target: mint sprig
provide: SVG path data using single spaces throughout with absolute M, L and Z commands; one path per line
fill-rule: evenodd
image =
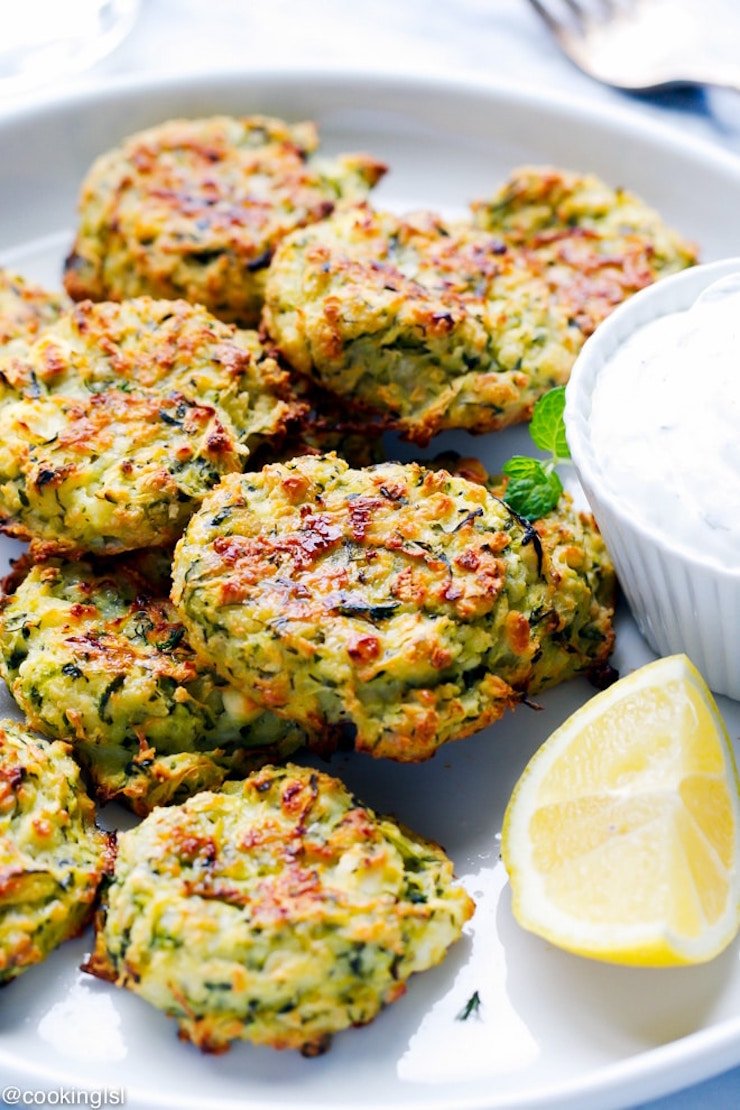
M 534 444 L 551 455 L 550 459 L 542 460 L 526 456 L 515 456 L 504 465 L 503 472 L 509 479 L 504 497 L 507 504 L 519 515 L 531 521 L 538 519 L 554 509 L 563 491 L 562 483 L 555 469 L 558 463 L 570 459 L 564 424 L 565 386 L 552 389 L 541 397 L 535 405 L 529 431 Z
M 548 468 L 549 464 L 533 458 L 522 456 L 515 456 L 503 467 L 503 473 L 509 477 L 504 499 L 515 512 L 529 520 L 536 520 L 550 512 L 556 505 L 563 491 L 562 484 L 558 475 L 554 470 Z
M 556 461 L 567 460 L 571 457 L 566 437 L 564 418 L 565 400 L 565 386 L 559 386 L 545 393 L 535 404 L 529 429 L 530 435 L 536 446 L 546 452 L 550 452 Z

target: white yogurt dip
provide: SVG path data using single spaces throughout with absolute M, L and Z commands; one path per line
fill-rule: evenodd
M 590 437 L 603 485 L 639 520 L 656 528 L 672 543 L 699 554 L 710 555 L 729 568 L 740 568 L 740 273 L 712 284 L 687 311 L 663 316 L 637 330 L 606 363 L 599 374 L 592 397 Z

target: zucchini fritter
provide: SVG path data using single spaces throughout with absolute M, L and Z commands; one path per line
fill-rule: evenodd
M 13 344 L 18 340 L 31 341 L 45 328 L 54 322 L 67 307 L 67 298 L 61 294 L 54 294 L 16 274 L 0 267 L 0 355 L 13 349 Z
M 620 188 L 614 189 L 593 175 L 581 175 L 551 167 L 522 167 L 488 200 L 472 204 L 475 225 L 499 236 L 513 249 L 526 252 L 528 264 L 546 280 L 554 296 L 568 304 L 569 310 L 585 335 L 589 335 L 617 304 L 659 278 L 694 264 L 697 260 L 696 249 L 667 226 L 658 214 L 632 193 Z
M 116 868 L 105 889 L 97 923 L 95 948 L 85 970 L 126 987 L 178 1020 L 180 1034 L 208 1052 L 224 1051 L 237 1038 L 314 1055 L 326 1048 L 333 1032 L 372 1021 L 382 1006 L 402 996 L 409 975 L 439 963 L 473 911 L 473 902 L 462 889 L 452 886 L 452 865 L 441 849 L 360 805 L 339 781 L 312 770 L 289 765 L 284 768 L 265 767 L 242 783 L 227 783 L 219 793 L 203 793 L 178 807 L 156 810 L 135 829 L 119 835 Z
M 14 357 L 0 358 L 0 375 L 6 391 L 34 399 L 51 393 L 80 398 L 115 387 L 126 391 L 150 390 L 166 395 L 181 394 L 201 404 L 213 406 L 228 417 L 240 442 L 252 449 L 264 441 L 282 435 L 291 422 L 303 414 L 305 406 L 293 399 L 289 376 L 262 345 L 256 333 L 221 323 L 200 305 L 141 297 L 122 303 L 82 303 L 65 312 L 34 344 Z
M 306 406 L 289 398 L 287 374 L 266 354 L 254 333 L 240 332 L 220 322 L 199 306 L 143 298 L 122 304 L 81 304 L 63 315 L 34 342 L 0 360 L 0 525 L 6 532 L 33 541 L 39 553 L 114 553 L 152 545 L 172 545 L 195 507 L 223 474 L 241 470 L 250 448 L 280 437 Z
M 657 253 L 652 268 L 634 274 L 634 259 L 625 246 L 597 271 L 570 267 L 548 268 L 545 259 L 498 234 L 467 225 L 451 225 L 428 213 L 402 218 L 361 206 L 337 212 L 331 219 L 289 235 L 277 251 L 267 279 L 264 324 L 283 355 L 300 373 L 310 376 L 346 402 L 377 412 L 409 439 L 423 444 L 445 428 L 465 428 L 472 432 L 492 431 L 529 418 L 535 401 L 551 387 L 565 383 L 584 340 L 609 307 L 662 272 Z M 676 244 L 663 269 L 679 268 L 693 257 L 662 227 L 655 230 L 656 241 Z M 641 242 L 644 254 L 649 237 L 646 228 Z
M 201 302 L 221 318 L 248 326 L 257 324 L 263 299 L 265 273 L 277 245 L 287 232 L 326 217 L 340 198 L 362 199 L 385 172 L 384 165 L 365 155 L 344 155 L 329 160 L 317 157 L 318 136 L 313 123 L 288 124 L 267 117 L 174 120 L 134 135 L 96 161 L 83 185 L 80 200 L 81 225 L 66 267 L 65 286 L 74 299 L 119 300 L 143 294 Z
M 63 941 L 77 934 L 86 925 L 107 860 L 110 840 L 94 825 L 94 806 L 85 793 L 78 768 L 70 757 L 68 745 L 39 738 L 15 721 L 0 721 L 0 986 L 42 960 Z
M 24 399 L 0 405 L 0 529 L 11 536 L 32 541 L 36 554 L 112 554 L 142 546 L 173 544 L 204 495 L 226 473 L 241 470 L 243 457 L 232 428 L 220 422 L 213 407 L 196 404 L 182 396 L 135 395 L 109 388 L 82 400 L 59 395 L 34 400 Z
M 478 484 L 415 464 L 387 464 L 356 471 L 331 454 L 265 467 L 261 473 L 227 477 L 193 517 L 175 552 L 173 597 L 196 650 L 236 686 L 246 685 L 263 706 L 302 724 L 327 747 L 352 737 L 356 749 L 406 762 L 426 759 L 444 742 L 465 736 L 496 720 L 530 691 L 562 680 L 605 661 L 612 647 L 613 574 L 599 537 L 573 520 L 556 520 L 541 534 Z
M 286 758 L 304 742 L 301 728 L 258 707 L 242 689 L 233 688 L 195 657 L 162 583 L 151 584 L 142 575 L 143 559 L 102 567 L 56 561 L 34 566 L 12 595 L 4 599 L 0 617 L 0 668 L 11 692 L 33 726 L 51 738 L 70 738 L 76 756 L 88 771 L 100 800 L 122 800 L 141 815 L 153 807 L 182 799 L 199 790 L 217 788 L 229 776 L 242 777 L 264 762 Z
M 318 388 L 306 378 L 296 377 L 292 383 L 294 398 L 305 405 L 305 412 L 295 428 L 277 446 L 267 443 L 249 459 L 248 470 L 256 470 L 269 463 L 285 462 L 304 454 L 325 454 L 333 452 L 354 467 L 368 466 L 385 460 L 386 456 L 383 441 L 383 426 L 339 402 L 334 396 Z
M 535 521 L 522 523 L 535 533 L 542 566 L 548 568 L 548 577 L 555 592 L 553 610 L 546 614 L 539 634 L 541 651 L 535 652 L 526 686 L 527 695 L 533 695 L 580 673 L 585 673 L 597 686 L 613 680 L 617 673 L 607 662 L 616 637 L 612 625 L 616 600 L 616 576 L 609 554 L 592 513 L 575 510 L 571 495 L 563 491 L 555 508 Z M 482 485 L 498 500 L 504 500 L 509 479 L 503 475 L 490 475 L 477 459 L 447 452 L 424 464 Z M 535 611 L 529 615 L 530 624 L 542 624 L 544 613 Z

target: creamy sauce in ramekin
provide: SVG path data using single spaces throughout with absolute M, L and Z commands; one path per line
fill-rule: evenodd
M 589 435 L 604 485 L 636 518 L 660 531 L 671 541 L 700 554 L 711 555 L 730 568 L 740 567 L 740 278 L 739 274 L 720 280 L 706 290 L 689 310 L 661 317 L 637 330 L 610 358 L 600 372 L 593 393 Z

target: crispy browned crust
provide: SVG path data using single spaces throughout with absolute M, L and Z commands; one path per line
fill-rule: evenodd
M 62 294 L 53 293 L 13 272 L 0 268 L 0 354 L 16 340 L 31 341 L 45 328 L 54 322 L 68 305 L 67 298 Z
M 301 455 L 320 455 L 333 452 L 355 467 L 374 465 L 386 459 L 383 438 L 388 422 L 363 407 L 341 402 L 337 397 L 300 376 L 293 376 L 291 386 L 294 403 L 304 406 L 302 411 L 283 437 L 264 444 L 250 455 L 246 469 L 257 470 L 270 463 L 287 461 Z
M 36 401 L 21 401 L 12 411 L 12 438 L 7 441 L 9 479 L 1 485 L 4 505 L 16 509 L 0 518 L 0 532 L 31 542 L 33 559 L 37 561 L 59 553 L 74 558 L 98 545 L 109 554 L 152 544 L 173 545 L 189 514 L 181 473 L 193 469 L 199 477 L 203 470 L 215 476 L 242 468 L 240 444 L 212 406 L 196 404 L 175 393 L 165 397 L 109 389 L 78 399 L 57 395 Z M 89 484 L 98 473 L 111 486 L 106 513 L 111 523 L 111 537 L 100 537 L 97 520 L 83 515 Z M 123 496 L 117 492 L 128 478 L 143 484 L 154 510 L 140 493 Z M 50 442 L 43 431 L 47 417 L 64 423 L 61 431 Z M 132 445 L 131 455 L 116 465 L 114 460 L 122 436 Z M 84 522 L 73 532 L 65 526 L 71 511 Z M 169 512 L 166 507 L 179 505 L 177 511 Z
M 231 687 L 200 661 L 187 642 L 185 630 L 165 593 L 169 591 L 167 555 L 150 551 L 138 558 L 76 562 L 57 560 L 33 565 L 12 596 L 0 599 L 0 670 L 14 698 L 33 726 L 50 738 L 69 740 L 100 801 L 117 799 L 144 817 L 154 806 L 173 803 L 201 790 L 218 788 L 226 777 L 242 777 L 258 766 L 287 757 L 304 741 L 301 730 L 259 709 L 246 693 Z
M 110 386 L 181 393 L 194 400 L 222 404 L 243 440 L 250 447 L 292 431 L 303 420 L 308 406 L 296 395 L 290 372 L 277 361 L 276 354 L 252 331 L 241 331 L 219 321 L 201 307 L 182 300 L 168 301 L 142 297 L 124 303 L 83 301 L 61 314 L 46 328 L 42 341 L 9 350 L 0 361 L 0 384 L 33 399 L 47 393 L 78 393 Z
M 98 906 L 91 915 L 91 919 L 95 933 L 95 940 L 94 945 L 88 957 L 80 965 L 80 969 L 102 980 L 115 984 L 117 979 L 117 973 L 104 945 L 98 942 L 105 927 L 105 907 Z
M 472 206 L 474 220 L 481 228 L 501 235 L 503 242 L 519 253 L 533 273 L 543 280 L 586 337 L 617 305 L 666 274 L 697 262 L 697 248 L 667 227 L 658 215 L 638 198 L 622 188 L 612 188 L 592 175 L 583 175 L 548 166 L 517 169 L 491 200 L 477 201 Z
M 200 306 L 143 297 L 123 303 L 81 303 L 48 326 L 35 342 L 15 346 L 0 359 L 0 514 L 7 532 L 34 541 L 36 555 L 93 553 L 110 555 L 140 547 L 172 545 L 193 508 L 224 473 L 242 469 L 250 451 L 266 444 L 278 444 L 301 424 L 308 405 L 292 395 L 289 375 L 263 346 L 255 332 L 240 331 L 216 319 Z
M 114 873 L 106 884 L 96 923 L 95 946 L 85 970 L 138 994 L 179 1021 L 180 1035 L 207 1052 L 223 1052 L 234 1038 L 315 1055 L 327 1049 L 331 1035 L 351 1025 L 365 1024 L 404 993 L 409 975 L 439 963 L 475 909 L 471 898 L 453 883 L 452 864 L 439 847 L 366 808 L 336 780 L 313 769 L 292 766 L 263 768 L 241 783 L 230 783 L 217 793 L 202 793 L 181 806 L 157 809 L 137 828 L 121 835 Z
M 613 621 L 616 604 L 617 583 L 613 566 L 593 513 L 574 510 L 571 495 L 564 493 L 553 510 L 530 524 L 538 539 L 542 563 L 546 565 L 554 597 L 559 591 L 564 598 L 580 589 L 584 598 L 591 597 L 590 612 L 576 638 L 576 628 L 570 628 L 574 640 L 571 649 L 574 656 L 581 655 L 586 664 L 578 667 L 599 689 L 607 686 L 618 677 L 618 672 L 607 662 L 616 642 Z M 436 457 L 431 466 L 440 466 L 452 473 L 484 486 L 498 499 L 504 499 L 509 480 L 506 475 L 491 475 L 478 459 L 449 452 Z M 532 694 L 558 680 L 556 673 L 549 673 L 546 664 L 533 669 L 526 691 Z M 553 622 L 551 631 L 557 634 L 563 627 L 562 620 Z M 593 646 L 587 646 L 590 637 Z
M 535 529 L 478 483 L 415 464 L 386 464 L 357 471 L 330 455 L 304 456 L 260 472 L 226 479 L 192 519 L 175 555 L 173 597 L 197 649 L 232 683 L 247 683 L 259 703 L 322 737 L 322 751 L 342 737 L 358 750 L 404 762 L 428 759 L 442 743 L 467 736 L 493 722 L 533 691 L 580 673 L 607 656 L 612 644 L 613 573 L 599 536 L 577 519 L 565 501 L 558 516 Z
M 693 263 L 697 253 L 650 208 L 626 191 L 611 189 L 597 179 L 545 168 L 519 171 L 490 201 L 474 205 L 474 224 L 453 223 L 426 211 L 401 217 L 362 205 L 340 208 L 328 220 L 294 232 L 280 244 L 267 276 L 264 326 L 290 363 L 353 406 L 367 406 L 413 441 L 422 444 L 447 427 L 485 433 L 530 418 L 534 402 L 552 386 L 565 383 L 581 346 L 594 327 L 619 303 L 654 280 Z
M 95 807 L 85 792 L 79 769 L 70 757 L 70 746 L 59 741 L 49 743 L 16 721 L 0 721 L 0 981 L 7 982 L 40 961 L 65 940 L 78 935 L 91 919 L 100 882 L 110 862 L 110 838 L 95 826 Z
M 258 321 L 266 269 L 279 242 L 290 230 L 322 219 L 332 212 L 338 197 L 362 198 L 384 174 L 386 166 L 367 155 L 347 155 L 325 160 L 317 158 L 318 134 L 313 123 L 290 124 L 262 116 L 235 118 L 223 117 L 170 121 L 132 136 L 96 161 L 82 187 L 80 201 L 81 225 L 65 270 L 65 287 L 73 299 L 118 300 L 144 293 L 173 299 L 179 297 L 208 306 L 218 317 L 250 327 Z
M 414 442 L 424 444 L 444 429 L 462 427 L 474 433 L 489 432 L 529 418 L 535 400 L 552 385 L 564 383 L 584 336 L 538 275 L 498 238 L 468 225 L 451 225 L 429 211 L 402 218 L 361 205 L 338 211 L 329 221 L 293 233 L 282 242 L 268 275 L 263 324 L 289 363 L 360 413 L 365 411 Z

